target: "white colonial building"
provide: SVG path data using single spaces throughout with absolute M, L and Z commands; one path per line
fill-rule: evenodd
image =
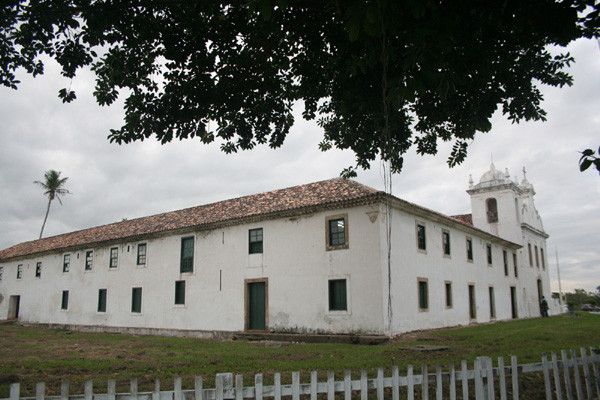
M 492 166 L 477 185 L 469 186 L 473 214 L 449 217 L 349 180 L 334 179 L 97 227 L 19 244 L 0 252 L 0 319 L 93 329 L 120 330 L 212 336 L 251 331 L 395 335 L 406 331 L 539 316 L 539 298 L 551 298 L 546 257 L 546 234 L 533 202 L 534 188 L 525 180 L 518 185 Z

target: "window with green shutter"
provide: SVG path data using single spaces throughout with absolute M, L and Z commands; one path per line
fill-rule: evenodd
M 112 247 L 110 250 L 110 255 L 109 268 L 113 269 L 118 267 L 118 247 Z
M 98 296 L 98 304 L 97 311 L 100 312 L 106 312 L 106 311 L 107 289 L 99 289 Z
M 85 262 L 85 269 L 86 271 L 90 271 L 92 270 L 93 262 L 93 250 L 88 250 L 90 251 L 86 251 Z
M 329 280 L 329 311 L 347 311 L 347 296 L 346 279 L 335 279 L 333 280 Z
M 188 237 L 182 238 L 181 245 L 181 253 L 180 268 L 180 272 L 193 272 L 193 267 L 194 245 L 194 237 Z
M 137 245 L 137 265 L 145 265 L 146 263 L 147 244 L 145 243 L 141 243 Z
M 132 288 L 132 295 L 131 312 L 134 313 L 141 313 L 142 303 L 142 288 L 140 287 L 135 287 L 137 288 Z
M 259 228 L 255 229 L 249 229 L 249 254 L 259 254 L 263 253 L 263 228 Z
M 65 273 L 69 272 L 70 268 L 70 254 L 66 254 L 64 255 L 63 264 L 63 272 Z
M 63 292 L 62 290 L 61 309 L 64 310 L 68 310 L 69 296 L 69 292 L 68 290 L 64 290 Z
M 426 251 L 426 230 L 425 225 L 421 224 L 417 224 L 416 226 L 417 240 L 417 246 L 418 250 L 425 251 Z
M 175 305 L 184 305 L 185 303 L 185 294 L 186 282 L 182 280 L 183 281 L 176 281 L 175 284 Z
M 418 291 L 419 299 L 418 297 L 419 305 L 419 311 L 427 311 L 428 309 L 428 281 L 424 278 L 419 278 L 418 283 Z

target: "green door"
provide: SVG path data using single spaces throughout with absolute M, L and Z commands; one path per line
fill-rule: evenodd
M 247 284 L 248 296 L 248 323 L 247 330 L 266 330 L 266 287 L 265 282 L 255 282 Z

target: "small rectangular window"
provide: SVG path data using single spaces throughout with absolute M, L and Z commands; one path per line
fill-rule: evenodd
M 70 268 L 70 254 L 65 254 L 63 260 L 63 273 L 65 273 L 69 272 Z
M 326 244 L 327 250 L 348 249 L 348 238 L 347 215 L 339 215 L 337 216 L 326 217 Z
M 69 292 L 68 290 L 64 290 L 63 292 L 62 290 L 61 309 L 64 310 L 68 310 L 69 296 Z
M 110 250 L 110 257 L 109 268 L 113 269 L 118 267 L 118 247 L 112 247 Z
M 528 247 L 529 261 L 530 267 L 533 267 L 533 261 L 532 248 L 530 243 L 528 243 Z
M 91 271 L 93 266 L 93 251 L 91 250 L 87 251 L 86 250 L 85 263 L 85 270 L 87 271 Z
M 146 258 L 147 244 L 145 243 L 139 243 L 137 247 L 137 265 L 145 265 L 146 263 Z
M 514 275 L 516 279 L 518 276 L 517 260 L 517 256 L 516 253 L 513 253 L 513 259 Z
M 467 261 L 472 262 L 473 260 L 473 250 L 472 239 L 470 238 L 466 238 L 466 247 Z
M 419 311 L 428 311 L 428 282 L 426 278 L 418 278 L 418 299 Z
M 132 293 L 131 312 L 134 313 L 141 313 L 142 305 L 142 288 L 140 287 L 135 287 L 133 288 L 132 289 Z
M 426 251 L 426 230 L 425 225 L 419 224 L 418 223 L 416 227 L 417 239 L 417 246 L 418 250 L 425 251 Z
M 100 312 L 106 312 L 107 291 L 107 289 L 99 289 L 98 296 L 98 304 L 97 311 Z
M 476 311 L 477 309 L 476 302 L 475 284 L 470 284 L 468 285 L 469 305 L 469 315 L 470 319 L 476 319 Z
M 494 292 L 494 288 L 490 286 L 489 289 L 489 295 L 490 315 L 490 319 L 495 319 L 496 317 L 495 303 Z
M 450 256 L 451 252 L 450 243 L 450 235 L 449 231 L 443 230 L 442 233 L 442 238 L 443 250 L 444 256 Z
M 20 264 L 17 267 L 17 274 L 16 279 L 20 279 L 22 278 L 23 266 L 24 265 Z
M 254 229 L 249 229 L 249 254 L 259 254 L 263 253 L 263 228 L 258 228 Z
M 0 281 L 1 281 L 3 277 L 3 273 L 4 267 L 0 266 Z
M 347 311 L 347 296 L 346 279 L 334 279 L 329 281 L 329 311 Z
M 452 290 L 452 283 L 446 280 L 445 285 L 445 296 L 446 308 L 451 308 L 453 307 Z
M 185 296 L 186 282 L 182 280 L 180 281 L 176 281 L 175 284 L 175 305 L 184 305 L 185 303 Z
M 546 268 L 545 261 L 544 252 L 543 248 L 540 247 L 540 250 L 541 262 L 543 270 L 547 269 Z
M 537 245 L 534 247 L 535 251 L 535 259 L 536 267 L 538 268 L 540 267 L 539 258 L 538 249 Z
M 194 237 L 186 237 L 181 239 L 181 248 L 180 271 L 181 273 L 188 272 L 193 272 L 194 245 Z
M 505 276 L 508 276 L 509 274 L 508 260 L 507 251 L 505 250 L 503 250 L 503 256 L 504 272 Z
M 37 262 L 36 264 L 35 277 L 37 278 L 41 278 L 42 262 Z
M 493 259 L 492 256 L 492 246 L 489 244 L 486 245 L 487 255 L 487 260 L 488 266 L 491 266 L 492 264 Z

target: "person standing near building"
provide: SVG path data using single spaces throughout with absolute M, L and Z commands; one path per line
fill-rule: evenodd
M 543 296 L 540 303 L 541 316 L 544 317 L 548 317 L 548 304 L 544 296 Z

